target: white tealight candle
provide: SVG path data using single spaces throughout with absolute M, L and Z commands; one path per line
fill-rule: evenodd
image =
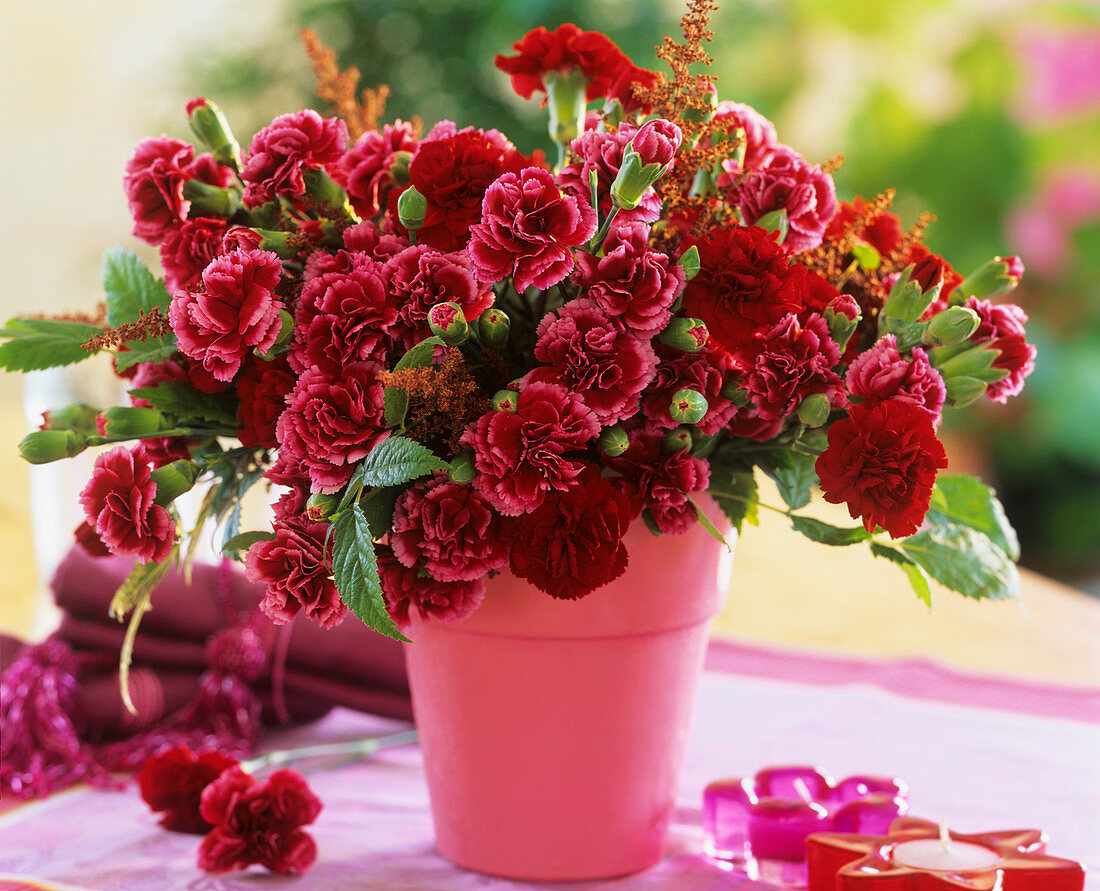
M 960 872 L 987 869 L 997 865 L 1002 859 L 1000 854 L 988 847 L 967 842 L 953 840 L 946 844 L 935 838 L 927 838 L 901 842 L 894 846 L 891 853 L 892 860 L 895 865 L 928 870 Z

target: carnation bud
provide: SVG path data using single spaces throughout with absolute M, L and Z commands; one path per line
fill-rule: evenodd
M 813 393 L 804 398 L 798 408 L 797 413 L 800 422 L 807 427 L 813 428 L 818 427 L 825 423 L 829 416 L 831 406 L 828 397 L 823 393 Z
M 39 430 L 72 430 L 78 432 L 85 432 L 94 431 L 96 418 L 99 414 L 98 410 L 93 407 L 83 403 L 73 403 L 58 409 L 53 409 L 43 412 L 43 420 Z
M 439 337 L 449 346 L 459 346 L 467 340 L 470 332 L 468 323 L 459 304 L 452 302 L 444 302 L 433 305 L 428 313 L 428 323 L 433 334 Z
M 518 407 L 518 398 L 516 392 L 508 389 L 504 389 L 496 391 L 492 398 L 492 404 L 495 411 L 517 412 Z
M 328 494 L 320 493 L 313 493 L 307 501 L 305 511 L 306 515 L 311 521 L 320 522 L 332 516 L 338 507 L 342 499 L 339 493 Z
M 189 460 L 177 460 L 169 464 L 155 469 L 151 474 L 151 478 L 156 485 L 155 503 L 163 507 L 168 505 L 180 495 L 190 490 L 194 485 L 197 475 L 197 466 Z
M 967 406 L 983 396 L 988 386 L 985 382 L 969 376 L 956 376 L 945 381 L 946 395 L 946 403 L 953 407 L 959 408 Z
M 932 350 L 930 356 L 933 364 L 948 383 L 953 377 L 971 377 L 987 383 L 992 383 L 1004 379 L 1008 374 L 1008 370 L 994 367 L 994 363 L 1001 354 L 989 342 L 978 345 L 970 345 L 961 352 L 950 354 L 939 350 L 953 351 L 952 346 Z M 949 358 L 943 359 L 946 354 Z
M 731 379 L 724 384 L 720 392 L 721 396 L 741 409 L 750 403 L 750 399 L 743 385 L 743 381 L 739 379 Z
M 504 311 L 495 307 L 491 307 L 482 313 L 478 319 L 478 330 L 481 341 L 486 346 L 497 350 L 501 349 L 507 344 L 510 330 L 510 319 Z
M 427 204 L 425 196 L 417 190 L 415 186 L 411 186 L 402 192 L 398 199 L 397 205 L 399 222 L 412 236 L 422 226 L 426 218 Z
M 851 337 L 857 329 L 861 316 L 858 304 L 852 296 L 847 294 L 841 294 L 827 305 L 824 311 L 824 316 L 832 339 L 836 341 L 841 351 L 845 349 Z
M 292 233 L 284 231 L 265 229 L 253 229 L 260 238 L 254 248 L 272 252 L 283 259 L 290 259 L 296 257 L 300 251 L 298 247 L 292 246 Z
M 390 176 L 394 183 L 398 185 L 406 185 L 409 181 L 409 166 L 413 156 L 411 152 L 402 150 L 393 154 L 393 160 L 389 169 Z
M 693 439 L 690 430 L 686 427 L 677 427 L 667 433 L 662 440 L 662 453 L 667 454 L 671 454 L 678 451 L 687 450 L 691 448 L 693 444 Z
M 763 215 L 754 221 L 752 225 L 763 228 L 769 232 L 777 233 L 776 242 L 782 245 L 788 235 L 789 227 L 788 214 L 786 208 L 780 208 Z
M 555 71 L 547 73 L 544 77 L 549 115 L 548 130 L 551 139 L 559 145 L 566 146 L 583 132 L 587 106 L 586 91 L 588 80 L 580 69 L 574 68 L 565 73 Z
M 461 452 L 452 459 L 450 463 L 449 479 L 453 482 L 459 484 L 466 484 L 472 481 L 476 474 L 476 472 L 473 461 L 473 454 L 472 450 L 466 449 Z
M 165 429 L 163 415 L 157 409 L 140 407 L 114 406 L 100 413 L 97 423 L 98 432 L 103 436 L 116 439 L 137 438 L 153 435 Z
M 697 319 L 681 317 L 674 317 L 659 335 L 659 341 L 675 349 L 690 353 L 698 352 L 706 343 L 709 335 L 705 323 Z
M 1001 296 L 1015 289 L 1023 275 L 1024 267 L 1018 255 L 1006 258 L 996 257 L 984 264 L 968 276 L 951 294 L 952 302 L 962 303 L 970 296 L 985 299 Z
M 643 194 L 672 166 L 677 151 L 682 141 L 682 135 L 678 127 L 670 122 L 662 119 L 647 121 L 634 135 L 624 150 L 622 163 L 610 190 L 614 207 L 629 210 L 635 209 Z
M 959 344 L 967 340 L 977 329 L 980 324 L 980 318 L 973 310 L 960 306 L 952 306 L 932 317 L 926 325 L 923 341 L 934 347 L 938 347 Z
M 677 262 L 684 270 L 686 281 L 690 281 L 698 274 L 701 266 L 699 252 L 696 245 L 692 245 L 681 254 Z
M 19 455 L 32 464 L 39 465 L 74 456 L 86 449 L 85 439 L 73 430 L 50 429 L 33 432 L 24 437 L 18 445 Z
M 192 100 L 187 104 L 186 109 L 192 131 L 210 150 L 215 160 L 239 172 L 241 168 L 240 147 L 232 133 L 225 115 L 217 105 L 209 100 L 201 97 Z
M 308 167 L 301 170 L 306 193 L 324 205 L 341 211 L 348 217 L 358 222 L 358 217 L 351 208 L 346 190 L 337 183 L 322 170 Z
M 891 290 L 879 316 L 879 334 L 898 333 L 902 327 L 918 322 L 920 318 L 929 307 L 939 292 L 939 285 L 935 286 L 925 293 L 918 282 L 909 278 L 914 268 L 911 263 L 898 277 Z
M 709 407 L 707 400 L 702 394 L 689 388 L 683 388 L 673 394 L 669 409 L 672 419 L 679 423 L 686 424 L 696 424 L 704 418 Z
M 603 454 L 611 458 L 617 457 L 624 453 L 629 447 L 629 439 L 625 431 L 618 426 L 604 428 L 597 441 L 598 447 Z
M 219 187 L 196 179 L 189 179 L 184 182 L 183 189 L 184 196 L 191 204 L 190 216 L 219 217 L 229 218 L 233 216 L 240 207 L 240 193 L 233 189 Z

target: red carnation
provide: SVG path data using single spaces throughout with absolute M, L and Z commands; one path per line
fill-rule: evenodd
M 639 221 L 613 227 L 604 241 L 602 258 L 582 251 L 576 254 L 578 268 L 574 278 L 586 288 L 585 295 L 592 300 L 622 328 L 644 335 L 651 335 L 663 329 L 671 317 L 670 308 L 684 287 L 685 275 L 682 267 L 672 262 L 666 254 L 646 249 L 649 227 Z
M 575 265 L 572 248 L 587 242 L 596 231 L 596 214 L 584 199 L 560 193 L 551 172 L 539 167 L 528 167 L 517 173 L 505 173 L 490 186 L 484 195 L 481 223 L 471 226 L 468 252 L 480 279 L 485 282 L 497 282 L 512 274 L 516 290 L 521 292 L 531 285 L 544 290 L 559 282 L 571 273 Z
M 1008 371 L 1008 376 L 1002 380 L 989 384 L 986 393 L 989 400 L 1005 403 L 1009 397 L 1017 395 L 1022 389 L 1026 378 L 1034 370 L 1037 351 L 1035 347 L 1027 342 L 1025 326 L 1029 316 L 1016 304 L 994 304 L 971 296 L 965 305 L 977 313 L 981 321 L 978 328 L 969 340 L 978 344 L 989 343 L 999 354 L 992 367 Z
M 300 827 L 316 820 L 322 806 L 301 775 L 290 769 L 277 770 L 264 780 L 257 780 L 238 766 L 226 771 L 203 791 L 201 801 L 201 815 L 214 827 L 204 839 L 199 849 L 198 866 L 205 871 L 222 872 L 258 864 L 277 874 L 300 874 L 306 871 L 316 859 L 317 852 L 315 840 Z
M 197 217 L 183 221 L 178 228 L 167 231 L 160 245 L 160 260 L 165 273 L 165 284 L 170 293 L 189 288 L 198 282 L 202 272 L 207 266 L 222 250 L 223 241 L 227 230 L 227 222 L 222 218 Z
M 627 564 L 627 551 L 621 540 L 629 525 L 632 514 L 630 500 L 621 487 L 603 478 L 593 466 L 588 465 L 573 487 L 564 492 L 551 493 L 537 509 L 519 519 L 505 522 L 503 529 L 505 542 L 511 547 L 510 567 L 513 573 L 556 599 L 575 600 L 612 581 L 623 573 Z
M 403 250 L 386 261 L 384 274 L 391 297 L 397 308 L 397 318 L 392 329 L 392 335 L 407 349 L 431 334 L 427 318 L 431 307 L 442 302 L 452 302 L 460 306 L 467 321 L 472 321 L 492 304 L 494 296 L 491 287 L 478 285 L 467 254 L 463 252 L 443 253 L 424 245 L 416 245 Z
M 782 209 L 787 211 L 788 230 L 784 245 L 787 250 L 798 253 L 821 245 L 826 228 L 836 211 L 837 204 L 833 179 L 818 166 L 806 163 L 798 153 L 786 146 L 780 145 L 774 151 L 767 164 L 749 175 L 737 188 L 737 200 L 743 221 L 751 225 L 768 213 Z
M 653 379 L 656 366 L 656 356 L 649 342 L 619 328 L 591 299 L 579 299 L 569 303 L 556 314 L 546 315 L 539 325 L 534 353 L 536 360 L 546 363 L 546 367 L 536 367 L 524 378 L 528 382 L 547 382 L 559 384 L 580 396 L 602 426 L 611 425 L 638 412 L 640 394 Z
M 276 427 L 278 419 L 286 407 L 286 396 L 294 388 L 297 378 L 292 372 L 286 357 L 281 356 L 271 361 L 253 358 L 246 364 L 244 372 L 237 381 L 237 393 L 240 403 L 238 414 L 241 426 L 237 431 L 238 438 L 244 447 L 270 449 L 277 448 Z
M 920 284 L 922 291 L 927 292 L 940 284 L 941 287 L 933 313 L 946 307 L 948 297 L 963 280 L 963 276 L 956 272 L 944 258 L 931 252 L 923 244 L 915 244 L 910 251 L 906 263 L 915 264 L 909 279 Z
M 775 127 L 771 122 L 749 105 L 727 101 L 718 104 L 713 121 L 717 132 L 724 131 L 731 135 L 738 129 L 744 130 L 745 147 L 744 162 L 741 166 L 733 158 L 722 161 L 723 173 L 719 175 L 717 183 L 722 188 L 732 184 L 737 175 L 746 170 L 755 170 L 764 166 L 771 158 L 778 144 Z
M 812 394 L 825 393 L 833 403 L 843 399 L 842 380 L 832 369 L 840 360 L 839 346 L 830 336 L 827 323 L 821 315 L 812 312 L 803 325 L 794 314 L 789 315 L 758 336 L 756 356 L 745 377 L 744 387 L 756 408 L 758 417 L 765 420 L 786 417 L 798 408 L 803 399 Z
M 386 545 L 376 545 L 376 558 L 387 608 L 395 623 L 404 628 L 410 624 L 410 612 L 414 607 L 422 618 L 451 621 L 463 618 L 471 613 L 480 605 L 485 593 L 484 577 L 464 581 L 444 582 L 421 574 L 419 569 L 403 566 Z
M 276 624 L 285 624 L 301 611 L 325 628 L 331 628 L 341 623 L 348 610 L 338 594 L 325 554 L 326 540 L 331 527 L 328 523 L 314 522 L 303 516 L 288 517 L 273 524 L 274 540 L 257 542 L 248 550 L 246 558 L 246 573 L 249 580 L 266 584 L 266 591 L 260 605 L 264 613 Z
M 194 159 L 194 148 L 190 144 L 165 136 L 143 139 L 135 148 L 135 154 L 127 164 L 123 183 L 134 224 L 133 235 L 151 244 L 158 244 L 169 230 L 175 227 L 186 218 L 191 203 L 183 197 L 183 185 L 190 177 L 187 169 Z
M 684 313 L 705 322 L 713 338 L 734 355 L 751 349 L 756 333 L 767 329 L 788 314 L 803 310 L 800 267 L 788 265 L 787 252 L 776 242 L 774 234 L 754 225 L 714 229 L 702 240 L 696 243 L 700 256 L 701 270 L 687 285 L 684 296 Z
M 878 403 L 867 402 L 853 405 L 849 417 L 833 423 L 828 432 L 828 447 L 816 460 L 816 469 L 825 499 L 832 503 L 846 502 L 851 518 L 862 517 L 865 528 L 870 532 L 881 526 L 895 539 L 917 532 L 928 508 L 937 471 L 947 466 L 945 450 L 935 434 L 931 415 L 921 407 L 905 400 L 889 399 Z
M 630 61 L 620 67 L 608 90 L 608 98 L 618 100 L 625 114 L 629 115 L 637 112 L 647 116 L 651 111 L 653 105 L 640 101 L 637 97 L 638 89 L 651 89 L 661 82 L 661 74 L 635 66 Z
M 170 555 L 176 536 L 175 523 L 165 508 L 155 504 L 156 483 L 152 481 L 150 465 L 140 454 L 119 446 L 98 456 L 94 465 L 92 477 L 79 496 L 86 517 L 111 552 L 117 555 L 135 555 L 140 562 L 164 562 Z
M 177 291 L 169 309 L 169 319 L 182 353 L 199 362 L 216 380 L 228 382 L 233 379 L 246 355 L 252 351 L 265 352 L 273 345 L 280 331 L 279 313 L 284 304 L 272 293 L 280 280 L 282 263 L 274 253 L 257 250 L 247 251 L 235 250 L 212 261 L 202 273 L 202 291 Z
M 587 130 L 571 143 L 572 152 L 577 158 L 562 169 L 557 178 L 562 190 L 587 201 L 591 194 L 589 175 L 596 171 L 600 218 L 605 218 L 612 210 L 611 188 L 622 165 L 624 149 L 637 131 L 636 126 L 624 121 L 615 132 Z M 662 205 L 661 199 L 651 185 L 642 195 L 634 210 L 620 210 L 615 220 L 620 224 L 635 220 L 653 224 L 659 217 Z
M 470 227 L 480 220 L 483 197 L 487 189 L 502 173 L 509 172 L 516 173 L 529 165 L 526 158 L 498 131 L 484 131 L 467 128 L 449 135 L 432 135 L 448 133 L 438 125 L 420 144 L 409 166 L 410 183 L 425 197 L 427 204 L 425 221 L 417 233 L 417 241 L 445 252 L 454 251 L 464 247 L 468 240 Z M 389 199 L 391 206 L 396 201 L 397 191 L 392 190 Z
M 303 373 L 287 400 L 289 405 L 278 420 L 277 437 L 283 450 L 307 470 L 314 491 L 333 494 L 345 485 L 359 462 L 388 434 L 383 411 L 383 388 L 377 377 L 380 367 L 367 361 L 346 365 L 336 376 L 316 367 Z
M 347 125 L 339 118 L 322 118 L 315 110 L 308 109 L 278 116 L 266 127 L 257 132 L 245 156 L 241 177 L 248 184 L 244 194 L 245 206 L 254 207 L 269 201 L 280 195 L 294 197 L 303 195 L 305 191 L 303 172 L 305 168 L 317 169 L 337 163 L 342 157 L 348 138 Z
M 485 500 L 501 514 L 511 516 L 528 513 L 540 505 L 548 492 L 565 490 L 576 484 L 576 479 L 586 465 L 582 455 L 572 455 L 599 433 L 599 422 L 578 396 L 553 383 L 530 383 L 519 392 L 516 411 L 494 411 L 484 414 L 464 435 L 463 442 L 474 450 L 474 465 L 478 473 L 473 484 Z
M 946 388 L 942 377 L 931 365 L 925 351 L 919 347 L 912 348 L 912 360 L 900 356 L 894 335 L 886 335 L 877 341 L 871 348 L 854 359 L 848 369 L 846 377 L 847 386 L 853 396 L 873 401 L 892 399 L 906 400 L 927 410 L 938 425 L 946 395 Z
M 396 161 L 398 152 L 414 153 L 418 143 L 415 130 L 411 124 L 397 119 L 393 124 L 385 124 L 381 131 L 371 130 L 364 133 L 347 151 L 331 171 L 333 178 L 346 189 L 356 211 L 362 218 L 372 217 L 386 206 L 386 192 L 397 184 L 391 170 Z
M 237 765 L 237 761 L 216 751 L 203 752 L 196 755 L 184 743 L 150 757 L 143 764 L 137 778 L 142 798 L 154 812 L 162 813 L 160 825 L 169 830 L 203 835 L 213 827 L 203 818 L 200 812 L 201 795 L 204 789 L 224 771 Z
M 449 482 L 446 473 L 439 472 L 429 479 L 418 483 L 399 496 L 395 506 L 390 540 L 395 557 L 409 569 L 423 566 L 434 579 L 441 582 L 470 581 L 483 578 L 488 571 L 501 568 L 507 561 L 507 549 L 499 539 L 499 519 L 471 486 Z
M 854 234 L 860 239 L 873 247 L 883 256 L 889 255 L 900 242 L 904 234 L 900 218 L 891 212 L 883 212 L 866 218 Z M 837 211 L 827 228 L 825 235 L 826 239 L 838 238 L 844 235 L 858 217 L 867 213 L 870 203 L 857 196 L 852 203 L 842 201 L 838 203 Z

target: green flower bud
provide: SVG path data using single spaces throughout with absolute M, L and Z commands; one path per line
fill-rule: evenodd
M 393 160 L 389 169 L 390 176 L 396 185 L 406 185 L 409 181 L 409 167 L 412 157 L 412 153 L 408 151 L 398 151 L 393 154 Z
M 240 192 L 234 189 L 219 187 L 194 179 L 184 181 L 183 190 L 184 197 L 191 202 L 190 216 L 219 217 L 231 217 L 240 208 Z
M 694 390 L 684 387 L 673 394 L 669 409 L 672 419 L 681 424 L 696 424 L 704 418 L 709 407 L 707 400 L 703 395 Z
M 180 495 L 190 490 L 194 485 L 197 475 L 197 467 L 193 462 L 186 460 L 177 460 L 169 464 L 152 470 L 151 477 L 156 484 L 155 503 L 163 507 L 168 505 Z
M 980 324 L 980 318 L 973 310 L 960 306 L 952 306 L 932 317 L 926 325 L 923 340 L 933 347 L 938 347 L 959 344 L 967 340 L 977 329 Z
M 210 150 L 217 162 L 232 167 L 239 172 L 241 168 L 240 147 L 232 133 L 227 120 L 222 111 L 216 104 L 204 98 L 197 98 L 188 103 L 187 110 L 192 131 Z
M 452 302 L 444 302 L 433 305 L 428 313 L 428 323 L 433 334 L 439 337 L 449 346 L 459 346 L 467 340 L 470 332 L 468 323 L 459 304 Z
M 476 470 L 473 463 L 473 452 L 468 449 L 462 451 L 451 460 L 451 469 L 449 472 L 449 479 L 453 482 L 459 484 L 466 484 L 472 481 L 476 474 Z
M 879 317 L 879 334 L 898 333 L 898 328 L 905 325 L 916 323 L 938 295 L 940 288 L 936 287 L 924 293 L 918 282 L 909 279 L 915 265 L 910 264 L 899 276 L 887 298 Z
M 332 516 L 336 511 L 342 498 L 340 493 L 327 494 L 321 493 L 313 493 L 307 501 L 306 506 L 306 514 L 309 519 L 315 522 L 320 522 Z
M 1015 289 L 1021 279 L 1024 269 L 1019 257 L 1014 256 L 1006 258 L 997 257 L 985 263 L 963 281 L 951 294 L 952 302 L 962 303 L 970 296 L 985 299 L 1001 296 Z
M 692 245 L 681 254 L 677 262 L 684 270 L 686 281 L 690 281 L 697 275 L 700 270 L 700 258 L 698 249 L 696 245 Z
M 423 224 L 426 216 L 427 206 L 426 198 L 414 186 L 410 186 L 399 196 L 397 204 L 399 223 L 413 235 Z
M 629 439 L 625 431 L 618 426 L 604 428 L 597 441 L 598 447 L 603 454 L 612 458 L 617 457 L 624 453 L 629 447 Z
M 828 397 L 823 393 L 815 393 L 804 398 L 796 412 L 801 423 L 810 428 L 818 427 L 825 423 L 829 416 L 831 407 Z
M 698 352 L 706 343 L 709 335 L 705 323 L 698 319 L 679 317 L 674 317 L 658 337 L 661 342 L 675 349 L 690 353 Z
M 583 132 L 587 106 L 586 93 L 588 79 L 580 69 L 574 68 L 564 74 L 556 71 L 547 73 L 544 77 L 547 95 L 547 106 L 549 113 L 548 131 L 553 142 L 566 146 Z
M 857 241 L 852 247 L 852 255 L 862 269 L 872 271 L 878 268 L 881 264 L 881 254 L 874 246 L 862 241 Z
M 495 307 L 491 307 L 482 313 L 478 319 L 478 330 L 481 341 L 485 346 L 499 350 L 505 347 L 508 341 L 510 329 L 510 319 L 504 311 Z
M 102 422 L 102 435 L 115 439 L 138 438 L 153 435 L 162 430 L 167 429 L 164 425 L 164 419 L 160 411 L 152 408 L 114 406 L 98 415 Z
M 747 393 L 743 387 L 743 381 L 740 379 L 732 379 L 725 382 L 720 392 L 721 397 L 733 403 L 741 409 L 750 403 L 750 399 Z
M 666 166 L 655 162 L 647 165 L 643 165 L 641 156 L 628 145 L 624 152 L 622 163 L 610 191 L 614 207 L 629 210 L 634 209 L 647 189 L 655 183 L 666 170 Z
M 662 453 L 669 454 L 684 450 L 690 450 L 693 444 L 693 438 L 690 430 L 686 427 L 680 427 L 672 429 L 665 435 L 662 441 Z
M 341 211 L 351 219 L 358 221 L 358 217 L 353 211 L 346 191 L 322 170 L 311 168 L 304 168 L 302 172 L 306 193 L 324 205 Z
M 272 252 L 284 259 L 291 259 L 297 256 L 300 248 L 292 245 L 292 233 L 277 230 L 265 229 L 254 229 L 261 237 L 258 249 Z
M 945 384 L 946 390 L 946 401 L 948 405 L 959 408 L 967 406 L 983 396 L 988 386 L 985 382 L 972 377 L 964 376 L 956 376 L 946 380 Z
M 948 383 L 953 377 L 971 377 L 987 383 L 1003 380 L 1008 374 L 1008 370 L 994 367 L 994 363 L 1001 354 L 989 343 L 974 345 L 960 353 L 953 355 L 945 361 L 940 361 L 942 354 L 938 354 L 936 350 L 932 350 L 930 356 L 934 365 Z M 943 349 L 951 350 L 951 346 Z
M 518 397 L 516 392 L 507 389 L 503 389 L 496 392 L 492 398 L 492 404 L 495 411 L 517 412 L 518 407 Z
M 86 449 L 85 439 L 73 430 L 50 429 L 29 433 L 18 445 L 19 455 L 32 464 L 39 465 L 74 456 Z
M 96 418 L 99 414 L 98 410 L 93 407 L 83 403 L 73 403 L 58 409 L 53 409 L 43 412 L 43 422 L 39 429 L 44 430 L 72 430 L 78 432 L 94 431 Z

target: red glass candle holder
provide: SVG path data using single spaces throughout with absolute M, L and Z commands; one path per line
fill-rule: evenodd
M 1046 855 L 1047 836 L 1039 830 L 1029 829 L 973 834 L 950 833 L 929 821 L 901 817 L 883 834 L 815 833 L 806 841 L 809 891 L 996 891 L 1084 891 L 1084 869 L 1078 862 Z
M 767 767 L 751 778 L 721 780 L 708 785 L 703 795 L 704 849 L 708 856 L 747 873 L 749 877 L 798 889 L 806 886 L 805 841 L 810 834 L 823 831 L 877 833 L 886 831 L 893 821 L 906 811 L 907 787 L 899 779 L 869 776 L 852 776 L 838 783 L 816 769 L 805 766 Z

